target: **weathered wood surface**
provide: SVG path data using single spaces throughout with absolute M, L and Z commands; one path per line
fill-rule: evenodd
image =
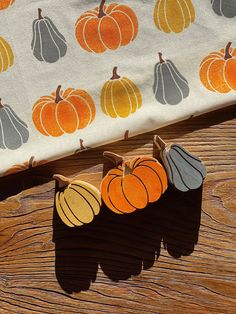
M 64 227 L 57 217 L 53 207 L 54 183 L 51 178 L 55 172 L 71 176 L 78 175 L 82 178 L 98 186 L 103 174 L 103 165 L 102 150 L 107 149 L 126 156 L 153 154 L 152 137 L 155 132 L 86 152 L 39 167 L 27 172 L 0 180 L 0 313 L 136 313 L 236 313 L 236 106 L 180 123 L 157 131 L 168 142 L 178 142 L 205 161 L 208 172 L 202 191 L 191 192 L 183 195 L 170 189 L 158 203 L 134 215 L 118 217 L 103 207 L 102 213 L 93 224 L 84 228 L 74 230 Z

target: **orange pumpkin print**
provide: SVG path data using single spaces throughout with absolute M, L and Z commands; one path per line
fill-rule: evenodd
M 103 201 L 109 209 L 118 214 L 131 213 L 139 209 L 145 208 L 150 203 L 157 201 L 166 190 L 168 185 L 166 172 L 163 166 L 154 158 L 144 156 L 146 157 L 137 157 L 122 163 L 114 169 L 110 170 L 104 178 L 101 184 L 101 193 Z M 109 158 L 113 158 L 113 154 L 108 151 L 103 154 Z
M 7 8 L 12 5 L 15 1 L 16 0 L 0 0 L 0 10 L 3 10 Z
M 122 46 L 126 46 L 136 38 L 138 33 L 138 20 L 134 11 L 129 7 L 125 5 L 113 3 L 105 7 L 105 0 L 102 0 L 100 6 L 92 10 L 87 11 L 79 17 L 76 23 L 76 37 L 78 42 L 82 48 L 89 52 L 102 53 L 108 49 L 115 50 Z
M 222 49 L 218 52 L 213 52 L 209 54 L 206 58 L 204 58 L 200 66 L 200 77 L 201 81 L 205 87 L 209 90 L 213 92 L 226 93 L 230 92 L 232 90 L 236 91 L 236 49 L 231 47 L 232 43 L 230 41 L 225 48 L 226 49 Z
M 13 166 L 8 170 L 4 173 L 4 176 L 11 175 L 9 174 L 14 174 L 25 170 L 30 169 L 34 167 L 42 165 L 48 162 L 47 160 L 36 161 L 34 156 L 33 156 L 28 160 L 30 161 L 27 161 L 22 164 L 17 164 Z
M 50 96 L 43 96 L 34 104 L 33 109 L 32 118 L 35 126 L 38 131 L 45 136 L 49 136 L 58 137 L 66 133 L 70 134 L 75 132 L 76 130 L 84 128 L 91 124 L 95 117 L 96 111 L 95 105 L 93 100 L 89 94 L 86 91 L 72 88 L 69 88 L 64 91 L 61 90 L 61 84 L 54 93 Z

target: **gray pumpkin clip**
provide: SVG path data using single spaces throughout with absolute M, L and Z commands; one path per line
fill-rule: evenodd
M 54 24 L 49 17 L 42 17 L 42 10 L 38 8 L 38 19 L 34 20 L 33 25 L 33 39 L 31 45 L 32 50 L 35 57 L 40 61 L 44 61 L 49 63 L 53 63 L 57 61 L 61 58 L 65 56 L 67 51 L 67 45 L 66 41 L 64 37 L 58 30 Z
M 154 80 L 153 91 L 156 98 L 158 102 L 162 104 L 166 104 L 175 105 L 181 102 L 184 98 L 188 97 L 189 93 L 189 88 L 187 80 L 182 76 L 176 67 L 171 60 L 163 60 L 162 53 L 159 53 L 159 63 L 155 64 L 154 75 Z
M 211 0 L 212 7 L 214 11 L 217 15 L 222 16 L 229 18 L 232 18 L 236 16 L 236 1 L 234 0 Z
M 178 144 L 167 145 L 159 136 L 154 136 L 154 143 L 158 149 L 160 153 L 160 157 L 163 163 L 167 173 L 168 177 L 169 183 L 173 186 L 178 190 L 182 192 L 186 192 L 190 190 L 194 190 L 199 188 L 203 183 L 203 181 L 206 176 L 206 168 L 203 162 L 197 157 L 191 154 Z
M 19 148 L 25 143 L 28 141 L 29 136 L 29 132 L 27 128 L 27 125 L 20 119 L 9 105 L 3 105 L 0 98 L 0 148 L 2 149 L 6 149 L 15 150 Z

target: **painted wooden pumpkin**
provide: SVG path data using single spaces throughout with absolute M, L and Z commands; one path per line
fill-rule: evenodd
M 95 117 L 96 111 L 94 102 L 90 95 L 86 91 L 72 88 L 69 88 L 64 91 L 61 90 L 61 86 L 58 86 L 56 93 L 54 93 L 50 96 L 43 96 L 34 104 L 33 109 L 32 118 L 36 128 L 42 135 L 49 136 L 58 137 L 66 133 L 70 134 L 75 132 L 76 130 L 84 128 L 91 124 Z
M 9 105 L 3 105 L 0 98 L 0 148 L 2 149 L 6 149 L 15 150 L 22 146 L 23 144 L 27 142 L 29 137 L 29 133 L 27 125 L 20 119 Z
M 151 157 L 137 157 L 127 161 L 119 163 L 117 160 L 117 156 L 109 152 L 104 152 L 104 156 L 115 160 L 114 163 L 119 165 L 114 169 L 110 170 L 103 179 L 101 185 L 101 193 L 103 201 L 109 209 L 118 214 L 131 213 L 139 209 L 145 208 L 150 203 L 157 201 L 166 190 L 167 188 L 167 175 L 162 165 L 155 159 Z
M 181 33 L 184 29 L 189 27 L 191 23 L 195 21 L 195 10 L 191 0 L 157 0 L 154 11 L 154 21 L 157 28 L 162 31 L 166 33 L 170 33 L 172 32 L 177 33 Z
M 90 223 L 94 220 L 95 216 L 99 214 L 101 205 L 101 196 L 99 190 L 90 184 L 82 181 L 69 179 L 63 176 L 59 175 L 54 175 L 53 177 L 58 183 L 59 191 L 56 193 L 55 202 L 56 209 L 61 220 L 69 227 L 83 226 L 84 225 Z
M 14 55 L 11 47 L 7 41 L 2 37 L 0 35 L 0 73 L 5 71 L 14 64 Z
M 154 138 L 154 142 L 159 150 L 160 152 L 160 156 L 167 172 L 169 183 L 175 187 L 178 190 L 182 192 L 186 192 L 190 190 L 198 189 L 202 185 L 203 181 L 206 176 L 206 170 L 205 166 L 201 160 L 184 149 L 181 145 L 177 144 L 167 145 L 160 137 L 156 136 Z
M 13 166 L 8 170 L 4 173 L 4 177 L 5 176 L 12 174 L 13 174 L 26 170 L 42 165 L 48 162 L 47 160 L 36 161 L 34 156 L 33 155 L 30 159 L 22 164 L 17 164 Z
M 171 60 L 163 60 L 161 52 L 159 54 L 160 62 L 155 65 L 154 74 L 154 80 L 153 91 L 158 102 L 162 104 L 166 104 L 175 105 L 181 102 L 184 98 L 188 97 L 189 93 L 189 88 L 187 80 L 183 77 Z
M 222 16 L 229 18 L 232 18 L 236 16 L 236 1 L 234 0 L 211 0 L 212 7 L 214 11 L 217 15 Z
M 226 93 L 230 92 L 232 90 L 236 91 L 236 49 L 231 48 L 231 42 L 229 42 L 226 47 L 218 52 L 214 52 L 210 53 L 207 57 L 202 60 L 200 67 L 200 78 L 203 85 L 209 90 L 213 92 Z
M 126 5 L 113 3 L 105 7 L 105 0 L 102 0 L 100 6 L 92 10 L 90 10 L 82 14 L 76 23 L 76 29 L 75 33 L 78 42 L 82 48 L 89 52 L 102 53 L 106 51 L 107 49 L 114 50 L 122 46 L 126 46 L 135 39 L 138 33 L 138 21 L 136 15 L 132 9 Z
M 49 63 L 53 63 L 57 61 L 61 58 L 65 56 L 67 51 L 67 45 L 66 41 L 64 37 L 58 30 L 52 21 L 49 17 L 42 17 L 42 10 L 38 8 L 38 19 L 35 19 L 33 23 L 33 39 L 31 45 L 32 50 L 35 57 L 40 61 L 44 61 Z
M 16 0 L 0 0 L 0 10 L 3 10 L 11 6 L 15 1 Z
M 113 70 L 113 75 L 111 79 L 104 84 L 101 94 L 100 98 L 102 111 L 107 115 L 113 118 L 121 117 L 122 118 L 126 118 L 131 114 L 137 111 L 142 105 L 142 98 L 141 93 L 138 87 L 129 79 L 125 77 L 120 77 L 117 73 L 117 66 Z

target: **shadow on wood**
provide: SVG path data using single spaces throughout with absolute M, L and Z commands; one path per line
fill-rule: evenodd
M 125 280 L 133 276 L 140 274 L 143 269 L 149 269 L 159 257 L 162 241 L 169 254 L 175 258 L 179 258 L 184 255 L 189 255 L 193 252 L 194 247 L 198 240 L 198 234 L 200 225 L 202 189 L 185 193 L 181 193 L 169 188 L 168 190 L 158 202 L 151 205 L 145 209 L 129 215 L 115 215 L 104 206 L 100 214 L 93 223 L 87 226 L 73 229 L 66 227 L 60 220 L 54 209 L 53 234 L 53 240 L 55 244 L 56 255 L 55 270 L 58 281 L 63 290 L 69 293 L 77 292 L 89 289 L 91 282 L 95 282 L 99 264 L 105 274 L 113 281 Z

